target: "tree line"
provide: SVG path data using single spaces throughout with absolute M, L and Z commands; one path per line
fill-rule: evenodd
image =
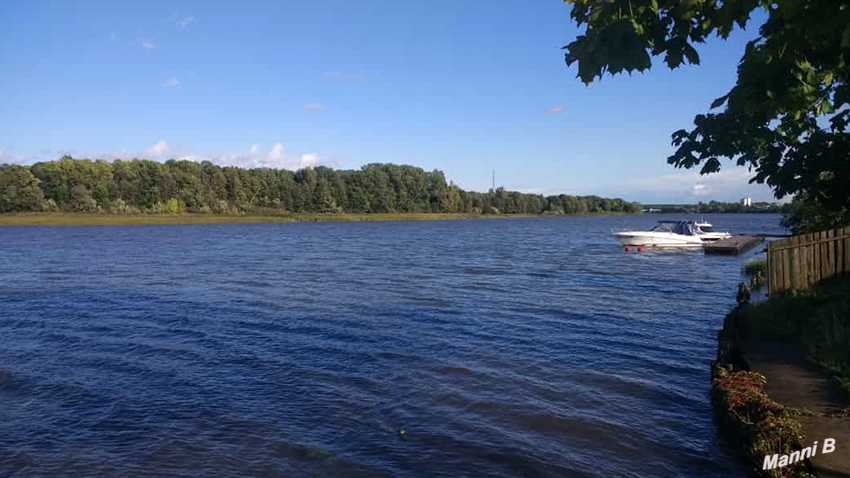
M 755 202 L 748 206 L 746 206 L 739 202 L 730 202 L 711 201 L 707 202 L 700 202 L 696 204 L 683 204 L 679 205 L 673 204 L 645 204 L 643 208 L 655 210 L 659 208 L 661 213 L 695 213 L 699 214 L 718 213 L 788 213 L 791 209 L 789 203 L 783 204 L 775 202 Z
M 636 213 L 642 211 L 639 203 L 593 196 L 549 196 L 522 193 L 499 188 L 483 193 L 464 190 L 446 179 L 444 173 L 438 170 L 428 172 L 415 166 L 388 164 L 368 164 L 357 170 L 335 170 L 326 166 L 297 170 L 219 166 L 208 161 L 171 160 L 164 162 L 137 159 L 108 161 L 71 158 L 67 156 L 55 161 L 41 162 L 28 166 L 0 164 L 0 213 L 21 212 L 65 212 L 127 214 L 148 213 L 207 213 L 230 214 L 263 213 L 365 213 L 418 212 L 484 214 L 580 214 L 613 212 Z

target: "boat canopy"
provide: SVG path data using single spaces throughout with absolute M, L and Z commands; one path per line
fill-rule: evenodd
M 689 221 L 681 221 L 673 228 L 673 233 L 684 235 L 696 235 L 695 226 L 693 222 Z
M 697 234 L 697 227 L 693 221 L 660 220 L 658 226 L 652 230 L 666 230 L 676 234 L 692 236 Z

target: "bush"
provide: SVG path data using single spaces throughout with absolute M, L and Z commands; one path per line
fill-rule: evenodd
M 84 185 L 77 185 L 70 189 L 70 200 L 65 207 L 71 212 L 88 213 L 95 213 L 100 211 L 101 209 L 96 200 L 92 196 L 90 191 Z
M 745 262 L 742 269 L 743 274 L 749 277 L 756 276 L 757 272 L 761 272 L 763 277 L 767 277 L 767 263 L 766 259 L 753 259 Z
M 713 367 L 713 401 L 719 411 L 722 424 L 730 436 L 739 440 L 746 450 L 747 459 L 756 466 L 756 471 L 762 476 L 778 478 L 808 476 L 809 462 L 800 461 L 782 468 L 761 470 L 764 457 L 775 454 L 786 455 L 803 448 L 802 444 L 803 438 L 801 426 L 792 418 L 793 412 L 782 405 L 770 399 L 764 391 L 765 377 L 757 373 L 746 371 L 729 372 L 719 364 Z
M 791 294 L 774 297 L 761 303 L 754 305 L 746 322 L 749 332 L 763 337 L 782 341 L 800 346 L 817 362 L 835 371 L 846 384 L 850 384 L 850 280 L 844 279 L 824 282 L 807 291 L 799 291 Z
M 127 205 L 125 201 L 119 198 L 112 202 L 112 204 L 109 208 L 107 213 L 112 214 L 122 215 L 126 214 L 136 214 L 141 213 L 139 209 L 133 206 Z
M 53 212 L 58 211 L 58 207 L 56 202 L 52 199 L 46 199 L 42 201 L 40 208 L 41 211 L 46 212 Z
M 224 214 L 230 212 L 230 207 L 227 201 L 223 200 L 219 200 L 212 204 L 212 211 L 217 214 Z
M 172 198 L 165 202 L 157 202 L 152 208 L 152 212 L 159 214 L 179 214 L 184 212 L 185 208 L 182 202 L 178 201 L 176 198 Z

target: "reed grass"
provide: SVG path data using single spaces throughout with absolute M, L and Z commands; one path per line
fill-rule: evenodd
M 742 271 L 745 276 L 750 277 L 755 276 L 757 272 L 761 272 L 763 277 L 767 277 L 767 263 L 766 259 L 754 259 L 746 261 L 742 267 Z

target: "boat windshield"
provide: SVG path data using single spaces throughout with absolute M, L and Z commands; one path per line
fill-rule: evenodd
M 699 228 L 702 232 L 711 233 L 715 232 L 712 226 L 699 226 Z
M 676 224 L 668 223 L 659 223 L 650 230 L 652 232 L 672 232 L 673 226 Z

